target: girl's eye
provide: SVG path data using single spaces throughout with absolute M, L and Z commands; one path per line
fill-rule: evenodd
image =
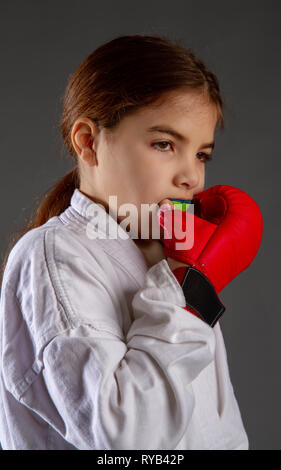
M 200 160 L 204 163 L 207 163 L 207 161 L 211 161 L 213 158 L 211 154 L 209 154 L 202 152 L 200 152 L 196 155 L 198 155 Z M 172 143 L 168 141 L 160 141 L 153 144 L 152 143 L 153 148 L 154 146 L 158 146 L 164 144 L 164 147 L 166 147 L 166 151 L 165 148 L 160 149 L 156 147 L 157 150 L 163 152 L 169 151 L 170 149 L 167 150 L 167 145 L 173 146 L 172 145 Z
M 172 144 L 168 141 L 159 141 L 161 142 L 157 142 L 151 145 L 154 146 L 152 147 L 159 145 L 164 144 L 168 145 L 167 144 L 171 146 Z M 165 151 L 163 152 L 167 151 L 165 149 L 163 150 L 164 149 L 160 150 L 162 149 L 159 150 L 159 148 L 156 148 L 157 150 L 162 152 Z
M 202 163 L 207 163 L 207 161 L 209 161 L 213 159 L 213 156 L 211 154 L 207 154 L 203 152 L 200 152 L 196 155 L 198 155 L 200 160 L 204 162 Z M 200 159 L 203 158 L 203 160 Z

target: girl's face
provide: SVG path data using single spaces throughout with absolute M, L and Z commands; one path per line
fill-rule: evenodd
M 178 91 L 165 94 L 161 105 L 157 107 L 153 106 L 148 106 L 124 118 L 113 132 L 109 132 L 104 129 L 99 130 L 93 141 L 93 147 L 97 164 L 90 166 L 81 159 L 82 170 L 80 190 L 97 202 L 102 203 L 108 208 L 109 196 L 115 196 L 117 201 L 117 208 L 126 203 L 134 204 L 137 209 L 138 225 L 138 233 L 140 237 L 141 209 L 141 204 L 159 204 L 166 198 L 192 199 L 194 195 L 204 189 L 206 157 L 212 152 L 215 130 L 217 122 L 217 111 L 215 105 L 208 102 L 202 96 L 190 91 Z M 118 222 L 129 216 L 118 216 Z

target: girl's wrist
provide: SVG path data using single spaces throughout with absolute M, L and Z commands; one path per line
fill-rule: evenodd
M 168 257 L 166 258 L 169 266 L 171 270 L 172 271 L 173 271 L 178 268 L 183 267 L 190 267 L 190 265 Z

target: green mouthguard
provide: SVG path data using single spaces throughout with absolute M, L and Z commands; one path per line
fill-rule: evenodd
M 187 211 L 189 206 L 191 205 L 191 201 L 189 200 L 172 199 L 168 199 L 176 206 L 176 209 L 184 211 Z

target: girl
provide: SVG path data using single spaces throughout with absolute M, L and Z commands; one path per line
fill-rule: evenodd
M 183 291 L 174 272 L 186 263 L 165 256 L 163 242 L 151 234 L 153 217 L 145 224 L 141 209 L 141 204 L 154 204 L 158 207 L 172 198 L 191 200 L 204 189 L 206 161 L 210 161 L 216 127 L 224 128 L 223 105 L 217 78 L 192 51 L 159 36 L 132 35 L 118 37 L 100 46 L 87 57 L 69 79 L 64 98 L 61 125 L 62 136 L 69 152 L 76 162 L 74 168 L 53 187 L 40 206 L 35 217 L 16 241 L 3 265 L 1 297 L 1 371 L 0 381 L 1 411 L 0 439 L 3 449 L 248 449 L 248 441 L 230 379 L 225 348 L 219 321 L 213 327 L 186 309 Z M 127 205 L 135 208 L 130 217 L 130 228 L 124 225 Z M 102 237 L 109 225 L 116 229 L 116 238 Z M 141 228 L 150 230 L 147 238 L 142 236 Z

